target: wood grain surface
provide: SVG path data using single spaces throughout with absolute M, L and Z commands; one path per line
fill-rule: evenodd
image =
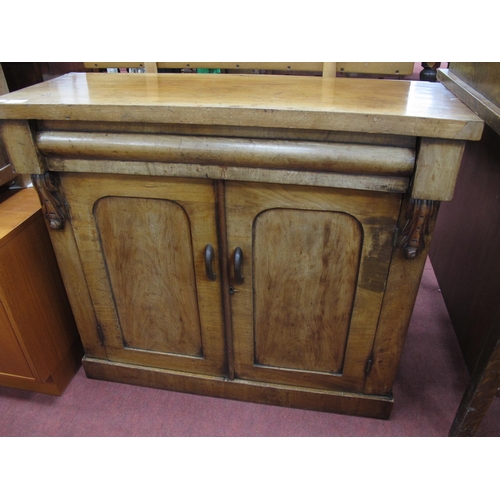
M 259 214 L 254 222 L 253 262 L 254 268 L 255 363 L 264 365 L 330 373 L 339 373 L 342 369 L 356 286 L 362 240 L 362 229 L 358 221 L 349 215 L 335 212 L 285 209 L 271 209 Z
M 45 224 L 43 219 L 37 194 L 32 188 L 3 193 L 0 200 L 0 299 L 4 313 L 2 321 L 4 329 L 0 336 L 6 335 L 8 345 L 13 348 L 12 359 L 0 369 L 3 372 L 16 359 L 17 370 L 10 374 L 34 379 L 37 383 L 43 383 L 51 376 L 71 350 L 78 336 L 77 331 Z M 21 353 L 15 344 L 19 346 L 32 375 L 28 374 L 26 365 L 21 358 Z M 5 324 L 8 318 L 10 328 Z M 7 349 L 6 344 L 2 344 L 2 348 Z
M 257 138 L 273 140 L 302 141 L 312 141 L 316 142 L 370 144 L 384 146 L 389 146 L 416 149 L 416 137 L 391 134 L 363 133 L 310 129 L 286 128 L 278 127 L 274 128 L 215 125 L 206 125 L 175 123 L 151 123 L 76 121 L 42 120 L 37 123 L 39 132 L 50 131 L 63 131 L 95 133 L 102 132 L 108 133 L 161 134 L 189 136 L 251 138 Z
M 111 359 L 198 373 L 224 374 L 226 358 L 220 287 L 220 279 L 210 282 L 205 273 L 204 249 L 209 242 L 215 249 L 214 270 L 219 277 L 214 185 L 211 181 L 144 177 L 89 175 L 65 174 L 60 177 L 72 215 L 72 225 L 82 265 L 106 356 Z
M 7 374 L 34 380 L 33 374 L 28 363 L 14 331 L 9 318 L 2 303 L 0 301 L 0 374 Z
M 391 80 L 236 74 L 71 74 L 0 97 L 0 117 L 9 160 L 23 173 L 59 172 L 61 186 L 57 195 L 65 209 L 66 223 L 50 233 L 86 349 L 86 372 L 91 376 L 197 393 L 320 410 L 387 417 L 392 403 L 391 391 L 426 252 L 413 261 L 406 260 L 397 246 L 397 225 L 402 226 L 410 181 L 413 196 L 433 200 L 450 199 L 465 140 L 479 140 L 484 123 L 441 84 Z M 20 315 L 15 322 L 32 328 L 33 335 L 19 343 L 18 354 L 25 354 L 27 367 L 16 361 L 19 374 L 32 373 L 36 382 L 50 378 L 51 370 L 65 371 L 60 361 L 69 346 L 50 337 L 59 355 L 38 365 L 25 352 L 42 350 L 36 327 Z M 12 252 L 7 256 L 11 267 L 27 268 L 39 253 L 34 246 L 25 252 Z M 46 292 L 39 324 L 51 319 L 51 296 Z M 19 303 L 29 303 L 14 290 L 18 283 L 8 277 L 2 283 Z M 215 281 L 207 270 L 204 249 L 212 244 Z M 243 280 L 234 269 L 236 249 L 243 251 Z M 44 262 L 45 281 L 57 270 Z
M 404 254 L 403 249 L 398 247 L 394 248 L 379 319 L 374 343 L 372 349 L 372 365 L 363 390 L 364 394 L 381 394 L 390 395 L 397 372 L 400 358 L 417 295 L 422 274 L 424 269 L 432 234 L 438 211 L 437 206 L 434 215 L 429 222 L 431 235 L 425 235 L 425 244 L 423 248 L 414 259 L 407 259 Z M 401 230 L 405 225 L 407 220 L 407 210 L 409 199 L 404 197 L 397 227 Z
M 292 385 L 264 383 L 253 380 L 235 380 L 231 382 L 219 377 L 178 372 L 163 369 L 159 369 L 86 357 L 83 362 L 87 375 L 92 378 L 203 395 L 207 396 L 227 398 L 243 401 L 305 409 L 315 411 L 331 412 L 385 419 L 389 418 L 393 403 L 393 398 L 389 396 L 375 396 L 337 391 L 306 389 Z
M 16 173 L 21 174 L 42 174 L 46 169 L 43 160 L 39 154 L 35 144 L 35 140 L 31 129 L 27 122 L 23 120 L 8 120 L 0 122 L 0 133 L 8 158 Z
M 460 167 L 465 146 L 465 141 L 422 138 L 420 142 L 415 174 L 412 184 L 411 194 L 414 199 L 431 200 L 450 201 L 453 197 L 456 181 Z
M 232 312 L 235 350 L 235 372 L 239 378 L 327 389 L 361 390 L 365 380 L 367 364 L 374 338 L 392 250 L 392 240 L 401 203 L 401 195 L 378 193 L 362 193 L 356 191 L 228 182 L 226 186 L 228 241 L 230 254 L 237 246 L 243 250 L 245 283 L 234 285 L 235 292 L 232 296 Z M 278 351 L 292 339 L 299 339 L 304 347 L 306 339 L 312 337 L 303 321 L 293 328 L 287 317 L 285 327 L 272 320 L 287 314 L 298 319 L 299 312 L 293 311 L 309 299 L 317 302 L 310 312 L 303 310 L 304 317 L 311 319 L 315 312 L 321 312 L 321 301 L 325 303 L 325 313 L 330 319 L 351 314 L 351 308 L 344 301 L 336 301 L 339 294 L 320 281 L 322 277 L 333 281 L 340 288 L 339 278 L 347 278 L 346 288 L 341 289 L 352 297 L 352 287 L 356 287 L 350 320 L 336 320 L 337 326 L 346 327 L 345 321 L 350 321 L 345 353 L 342 349 L 344 334 L 336 332 L 325 321 L 317 324 L 324 329 L 315 333 L 315 338 L 323 338 L 328 347 L 341 348 L 341 353 L 324 353 L 317 358 L 325 372 L 312 370 L 311 360 L 315 358 L 314 347 L 309 346 L 300 354 L 286 355 L 293 350 L 289 347 L 280 355 Z M 272 214 L 275 209 L 303 213 L 299 218 L 308 241 L 302 251 L 310 251 L 314 254 L 291 257 L 295 268 L 302 262 L 319 259 L 321 269 L 313 268 L 314 273 L 301 284 L 310 287 L 303 297 L 303 303 L 294 301 L 298 293 L 299 281 L 292 270 L 285 271 L 287 258 L 297 250 L 287 244 L 287 238 L 296 239 L 297 245 L 305 242 L 298 234 L 300 230 L 289 224 L 281 224 L 279 233 L 259 236 L 257 219 L 268 209 Z M 255 243 L 262 244 L 262 236 L 269 237 L 274 244 L 273 255 L 266 259 Z M 256 359 L 256 344 L 261 356 L 270 348 L 269 361 L 280 366 L 259 365 Z M 283 272 L 279 291 L 265 289 L 278 272 Z M 344 241 L 333 250 L 334 242 L 341 234 L 353 236 L 354 242 Z M 325 254 L 319 250 L 329 226 L 331 231 Z M 339 367 L 331 359 L 343 359 L 341 374 L 331 372 Z M 321 272 L 324 257 L 333 270 L 326 273 Z M 349 266 L 347 270 L 339 270 L 337 260 Z M 262 342 L 268 335 L 271 340 L 269 346 Z M 336 223 L 346 227 L 332 229 Z M 276 254 L 279 249 L 285 251 L 284 255 Z M 262 270 L 258 269 L 262 260 L 264 265 Z
M 438 79 L 464 103 L 480 117 L 500 135 L 500 95 L 499 91 L 500 83 L 500 63 L 464 63 L 460 69 L 456 68 L 452 70 L 438 70 Z M 489 70 L 483 73 L 478 67 L 485 64 L 489 66 Z
M 500 107 L 500 62 L 451 62 L 447 71 L 443 70 L 448 73 L 452 73 L 485 97 L 487 99 Z
M 94 160 L 47 158 L 47 163 L 51 171 L 56 172 L 135 175 L 176 178 L 189 178 L 242 181 L 329 187 L 397 193 L 406 193 L 411 179 L 406 177 L 363 175 L 355 175 L 332 172 L 305 171 L 286 169 L 273 169 L 233 166 L 170 163 L 109 160 Z
M 161 352 L 198 356 L 203 356 L 200 324 L 189 219 L 181 206 L 172 201 L 151 199 L 119 197 L 106 197 L 97 201 L 94 212 L 110 283 L 113 290 L 125 347 Z
M 360 174 L 403 176 L 412 176 L 415 160 L 415 151 L 408 148 L 400 148 L 371 145 L 344 144 L 304 141 L 286 141 L 233 138 L 183 136 L 176 135 L 109 133 L 102 134 L 82 132 L 42 132 L 37 135 L 37 147 L 45 156 L 68 158 L 81 158 L 161 162 L 189 164 L 228 165 L 246 167 L 291 169 L 338 172 Z
M 455 418 L 448 434 L 453 437 L 459 437 L 474 436 L 477 431 L 499 388 L 500 384 L 500 329 L 498 315 L 495 319 L 495 324 L 487 340 L 476 365 L 472 371 L 470 380 L 459 407 Z
M 455 196 L 452 202 L 442 204 L 430 253 L 430 257 L 467 367 L 472 372 L 494 324 L 500 302 L 500 289 L 498 285 L 500 277 L 500 261 L 497 257 L 497 250 L 500 239 L 498 228 L 500 224 L 500 136 L 487 125 L 481 142 L 468 144 L 465 150 L 462 166 L 458 177 Z
M 0 98 L 0 118 L 11 119 L 77 120 L 174 123 L 316 129 L 479 140 L 484 123 L 441 84 L 392 80 L 296 77 L 265 75 L 161 74 L 131 74 L 71 73 L 30 88 L 20 90 Z
M 0 195 L 0 247 L 4 245 L 22 231 L 31 220 L 39 216 L 40 202 L 38 197 L 34 189 L 24 189 L 20 190 L 12 190 L 5 192 Z

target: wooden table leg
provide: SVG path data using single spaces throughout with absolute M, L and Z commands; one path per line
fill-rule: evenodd
M 491 337 L 485 346 L 472 372 L 470 381 L 459 407 L 449 433 L 449 437 L 459 437 L 474 436 L 493 399 L 497 393 L 500 385 L 500 334 L 491 335 Z

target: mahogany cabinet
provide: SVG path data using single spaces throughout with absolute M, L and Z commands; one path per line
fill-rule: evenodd
M 481 141 L 468 144 L 465 151 L 453 201 L 443 208 L 438 222 L 430 256 L 464 359 L 471 376 L 450 431 L 450 436 L 470 436 L 476 433 L 495 395 L 499 395 L 500 373 L 498 368 L 500 356 L 500 331 L 499 322 L 500 291 L 498 285 L 500 274 L 500 264 L 497 254 L 497 245 L 500 241 L 498 230 L 500 219 L 499 201 L 500 194 L 500 63 L 450 63 L 449 70 L 440 70 L 438 76 L 444 85 L 486 121 Z
M 465 141 L 480 139 L 484 123 L 438 83 L 246 75 L 154 75 L 72 74 L 9 95 L 0 105 L 0 116 L 8 153 L 23 173 L 30 173 L 44 203 L 48 228 L 85 349 L 84 366 L 88 377 L 264 403 L 387 418 L 393 403 L 391 391 L 440 202 L 451 199 Z

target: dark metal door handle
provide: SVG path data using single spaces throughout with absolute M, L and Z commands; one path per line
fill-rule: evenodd
M 216 275 L 214 271 L 213 270 L 213 262 L 215 253 L 214 250 L 213 246 L 211 244 L 207 244 L 205 248 L 205 266 L 207 278 L 212 281 L 216 281 Z
M 237 247 L 235 250 L 234 255 L 234 280 L 236 284 L 241 284 L 244 282 L 244 278 L 242 274 L 243 260 L 243 253 L 241 248 Z

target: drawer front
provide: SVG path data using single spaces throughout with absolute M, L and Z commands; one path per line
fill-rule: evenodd
M 351 189 L 400 193 L 406 192 L 415 166 L 415 138 L 406 139 L 377 137 L 378 143 L 365 143 L 376 140 L 370 134 L 334 136 L 339 142 L 322 141 L 318 140 L 325 132 L 312 140 L 265 139 L 258 137 L 248 138 L 141 133 L 91 132 L 56 130 L 47 130 L 37 134 L 37 145 L 41 153 L 46 156 L 50 170 L 61 172 L 106 173 L 212 179 L 345 188 Z M 219 133 L 230 133 L 226 130 Z

